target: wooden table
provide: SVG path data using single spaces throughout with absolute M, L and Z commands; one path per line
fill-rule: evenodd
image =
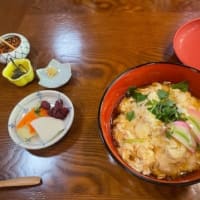
M 70 62 L 72 69 L 72 77 L 69 83 L 57 90 L 66 94 L 73 102 L 75 109 L 75 119 L 68 135 L 55 145 L 44 150 L 28 151 L 18 146 L 10 139 L 7 128 L 8 117 L 12 109 L 22 98 L 31 93 L 45 88 L 39 86 L 37 78 L 30 84 L 21 88 L 11 84 L 4 77 L 0 77 L 0 158 L 0 180 L 22 176 L 41 176 L 44 182 L 40 185 L 35 187 L 0 189 L 0 200 L 24 200 L 41 200 L 46 199 L 51 200 L 71 199 L 76 200 L 103 199 L 143 199 L 167 199 L 199 199 L 200 184 L 187 187 L 170 187 L 151 184 L 130 175 L 110 157 L 99 135 L 97 116 L 99 103 L 104 90 L 109 83 L 120 73 L 129 68 L 143 63 L 156 61 L 179 62 L 174 53 L 172 46 L 173 37 L 178 27 L 189 20 L 199 16 L 200 2 L 193 0 L 165 0 L 161 1 L 121 0 L 58 0 L 40 0 L 7 0 L 0 3 L 0 16 L 1 22 L 0 35 L 10 32 L 16 32 L 21 33 L 27 37 L 31 45 L 31 51 L 29 57 L 35 69 L 43 67 L 54 57 L 61 62 Z M 1 65 L 1 70 L 5 66 Z

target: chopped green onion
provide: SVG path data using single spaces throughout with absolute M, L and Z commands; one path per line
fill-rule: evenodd
M 135 143 L 142 143 L 146 140 L 142 138 L 131 138 L 129 139 L 124 140 L 124 143 L 130 143 L 128 144 Z

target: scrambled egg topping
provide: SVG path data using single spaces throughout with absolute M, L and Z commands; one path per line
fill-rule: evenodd
M 139 172 L 145 175 L 153 175 L 160 179 L 163 179 L 168 177 L 173 178 L 200 168 L 200 151 L 196 149 L 194 153 L 190 151 L 180 142 L 173 137 L 166 137 L 167 123 L 160 120 L 151 112 L 147 109 L 147 102 L 152 101 L 159 100 L 157 93 L 158 90 L 163 90 L 169 93 L 169 98 L 175 103 L 180 113 L 187 114 L 187 109 L 190 108 L 200 111 L 200 100 L 194 97 L 187 91 L 182 91 L 178 89 L 173 89 L 169 83 L 164 83 L 162 84 L 157 82 L 144 88 L 137 88 L 137 91 L 148 98 L 138 103 L 133 97 L 124 97 L 117 108 L 118 113 L 113 120 L 113 129 L 112 131 L 113 137 L 117 144 L 117 148 L 120 155 L 127 163 L 130 166 Z M 134 111 L 134 116 L 127 118 L 127 113 L 129 113 Z

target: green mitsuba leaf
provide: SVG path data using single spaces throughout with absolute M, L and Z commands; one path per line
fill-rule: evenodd
M 137 90 L 136 86 L 133 86 L 131 87 L 127 90 L 126 95 L 128 97 L 130 97 L 134 95 L 136 88 Z
M 173 83 L 171 87 L 174 89 L 179 89 L 184 92 L 188 91 L 189 85 L 187 81 L 184 81 L 174 84 Z
M 134 86 L 130 88 L 129 88 L 127 92 L 126 91 L 126 96 L 129 97 L 130 97 L 134 98 L 136 102 L 140 102 L 145 100 L 146 98 L 147 100 L 148 95 L 145 95 L 136 91 L 137 88 Z
M 133 96 L 132 97 L 137 101 L 135 102 L 140 102 L 145 100 L 145 98 L 146 100 L 148 95 L 144 95 L 141 93 L 135 92 Z
M 135 115 L 134 111 L 131 111 L 126 113 L 126 118 L 128 121 L 132 121 L 135 117 Z
M 160 89 L 157 91 L 157 94 L 160 99 L 164 99 L 168 97 L 169 95 L 169 93 L 167 91 Z

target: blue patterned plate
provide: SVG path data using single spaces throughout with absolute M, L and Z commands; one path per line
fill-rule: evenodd
M 11 113 L 8 122 L 8 128 L 9 134 L 12 140 L 17 144 L 24 148 L 29 149 L 42 149 L 50 146 L 54 144 L 63 138 L 71 127 L 74 117 L 74 108 L 72 103 L 70 99 L 64 94 L 60 92 L 52 90 L 43 90 L 31 94 L 22 99 L 14 108 Z M 63 105 L 69 109 L 69 112 L 67 116 L 64 120 L 65 124 L 65 129 L 61 132 L 55 137 L 53 139 L 46 143 L 44 143 L 40 140 L 39 136 L 35 136 L 31 138 L 31 139 L 27 141 L 23 141 L 18 135 L 16 131 L 16 125 L 24 115 L 34 107 L 35 107 L 40 104 L 41 101 L 44 100 L 48 101 L 53 106 L 57 99 L 62 99 L 63 101 Z

